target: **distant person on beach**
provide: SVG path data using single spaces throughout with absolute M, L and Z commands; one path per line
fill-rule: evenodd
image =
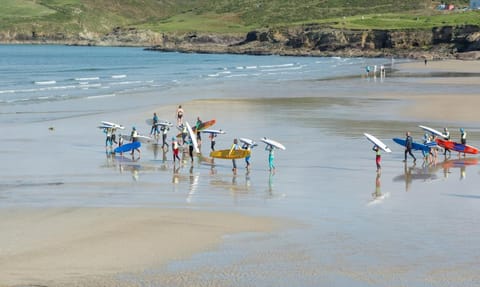
M 201 133 L 200 129 L 201 129 L 202 122 L 200 118 L 201 117 L 197 117 L 196 125 L 195 126 L 197 141 L 198 146 L 200 147 L 201 145 Z
M 103 129 L 105 134 L 106 134 L 105 147 L 112 147 L 113 143 L 113 136 L 114 132 L 113 128 L 109 128 L 111 127 Z
M 380 148 L 376 145 L 373 145 L 375 146 L 371 149 L 374 151 L 375 151 L 376 155 L 376 162 L 377 172 L 380 172 L 381 168 L 381 152 Z
M 463 129 L 465 128 L 460 128 L 460 134 L 461 132 L 460 140 L 461 144 L 464 144 L 464 146 L 467 142 L 467 134 L 465 130 Z
M 426 60 L 428 59 L 424 59 L 424 65 L 426 66 L 428 61 Z
M 215 151 L 215 147 L 217 134 L 213 133 L 210 133 L 209 138 L 210 138 L 211 146 L 211 151 Z
M 249 156 L 245 157 L 246 167 L 247 172 L 249 172 L 250 168 L 250 161 L 251 155 L 247 155 Z M 242 145 L 242 149 L 246 150 L 251 151 L 251 145 L 247 143 L 245 143 Z
M 235 138 L 233 141 L 232 148 L 231 146 L 230 152 L 232 152 L 234 150 L 238 150 L 239 148 L 238 144 L 238 140 Z M 237 173 L 237 169 L 236 160 L 234 159 L 232 159 L 232 163 L 233 167 L 232 170 L 234 175 L 238 174 Z
M 407 154 L 409 154 L 413 159 L 414 164 L 416 161 L 416 159 L 412 152 L 413 144 L 413 139 L 410 134 L 410 132 L 406 132 L 405 147 L 404 158 L 404 162 L 408 161 L 407 160 Z
M 430 148 L 427 150 L 422 150 L 422 154 L 424 158 L 424 163 L 429 163 L 430 161 L 430 156 L 434 157 L 433 156 L 432 149 Z M 427 146 L 430 144 L 430 137 L 427 132 L 426 134 L 425 132 L 423 139 L 423 144 Z
M 265 150 L 269 152 L 268 160 L 269 164 L 269 170 L 270 172 L 274 172 L 275 171 L 274 158 L 274 147 L 271 145 L 266 144 Z
M 131 140 L 132 144 L 133 142 L 137 142 L 138 140 L 138 133 L 135 126 L 132 127 L 131 136 Z M 131 154 L 133 158 L 134 154 L 134 151 L 136 150 L 139 154 L 139 156 L 141 152 L 139 152 L 141 151 L 138 148 L 132 149 Z
M 193 140 L 190 136 L 188 139 L 188 142 L 187 142 L 189 146 L 189 155 L 191 159 L 192 164 L 194 161 L 193 152 L 194 148 L 193 144 Z
M 382 65 L 380 67 L 380 76 L 383 77 L 385 76 L 385 67 L 386 66 Z
M 460 134 L 461 132 L 460 140 L 461 144 L 466 145 L 467 141 L 467 134 L 465 130 L 463 129 L 465 128 L 460 128 Z M 465 155 L 467 154 L 463 153 L 464 156 L 467 156 Z
M 152 125 L 150 133 L 150 135 L 154 135 L 155 136 L 159 134 L 160 133 L 158 129 L 158 125 L 157 125 L 159 120 L 157 115 L 155 112 L 153 115 L 152 121 Z
M 181 126 L 179 125 L 183 124 L 183 121 L 184 111 L 181 105 L 179 105 L 176 111 L 177 126 Z
M 174 164 L 178 158 L 179 163 L 180 162 L 179 151 L 179 145 L 175 137 L 172 137 L 172 146 L 173 158 Z
M 366 76 L 369 77 L 371 69 L 371 67 L 367 65 L 365 69 L 366 71 Z
M 168 149 L 167 136 L 169 129 L 170 128 L 166 125 L 162 125 L 162 128 L 161 126 L 160 130 L 162 134 L 162 147 L 163 149 L 166 145 Z
M 180 144 L 184 145 L 186 141 L 186 139 L 188 135 L 188 131 L 186 125 L 187 124 L 182 124 L 180 125 L 181 129 L 181 131 L 182 143 Z
M 449 129 L 445 127 L 444 129 L 443 138 L 445 140 L 450 140 L 450 134 L 448 130 Z M 448 152 L 450 156 L 451 152 L 449 149 L 445 148 L 444 149 L 444 155 L 446 156 L 448 150 Z

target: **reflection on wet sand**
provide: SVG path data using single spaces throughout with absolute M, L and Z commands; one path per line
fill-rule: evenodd
M 406 163 L 404 163 L 404 173 L 393 178 L 394 181 L 405 181 L 405 191 L 409 192 L 411 185 L 414 180 L 419 181 L 423 181 L 423 182 L 435 180 L 437 179 L 437 175 L 435 174 L 434 170 L 431 166 L 427 166 L 417 167 L 415 163 L 410 166 Z
M 466 171 L 468 166 L 474 166 L 478 165 L 478 158 L 465 158 L 451 159 L 447 156 L 443 162 L 435 162 L 429 165 L 423 165 L 420 169 L 414 164 L 410 166 L 404 165 L 404 173 L 393 178 L 394 181 L 405 181 L 405 190 L 409 191 L 412 183 L 414 180 L 427 182 L 438 179 L 437 173 L 441 172 L 444 179 L 450 178 L 449 177 L 452 172 L 451 169 L 458 168 L 460 172 L 459 180 L 462 180 L 466 178 Z
M 375 188 L 373 193 L 372 194 L 372 198 L 368 203 L 368 205 L 371 205 L 381 203 L 387 196 L 388 198 L 388 193 L 383 194 L 381 191 L 381 172 L 377 172 L 376 174 L 375 183 Z

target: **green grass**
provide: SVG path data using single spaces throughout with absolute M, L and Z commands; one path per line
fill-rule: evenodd
M 480 12 L 439 12 L 433 9 L 439 3 L 428 0 L 268 0 L 2 0 L 0 12 L 0 30 L 23 31 L 28 34 L 33 30 L 51 33 L 60 32 L 70 34 L 82 32 L 90 32 L 107 33 L 117 26 L 144 28 L 159 32 L 182 32 L 241 33 L 256 29 L 270 27 L 281 27 L 315 23 L 331 27 L 358 29 L 430 29 L 435 26 L 472 24 L 480 25 Z M 453 0 L 457 6 L 467 6 L 470 0 Z

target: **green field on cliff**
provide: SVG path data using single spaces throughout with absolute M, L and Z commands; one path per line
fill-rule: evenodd
M 101 0 L 2 0 L 0 12 L 0 31 L 22 33 L 61 33 L 65 34 L 94 33 L 108 33 L 115 27 L 150 29 L 157 32 L 188 32 L 192 31 L 218 33 L 243 33 L 255 29 L 280 26 L 294 26 L 306 24 L 319 24 L 331 27 L 351 29 L 430 29 L 437 26 L 471 24 L 480 25 L 480 12 L 459 9 L 454 11 L 440 11 L 435 8 L 439 3 L 431 0 L 305 0 L 298 1 L 290 0 Z M 459 8 L 468 6 L 469 0 L 451 1 Z

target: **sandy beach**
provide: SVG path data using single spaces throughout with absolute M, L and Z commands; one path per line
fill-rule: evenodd
M 250 218 L 235 214 L 205 212 L 201 211 L 148 208 L 50 208 L 39 209 L 1 210 L 0 228 L 2 235 L 0 242 L 2 249 L 1 267 L 2 271 L 1 281 L 2 285 L 33 284 L 37 282 L 57 286 L 90 277 L 111 275 L 124 272 L 139 272 L 150 266 L 160 266 L 172 260 L 179 260 L 209 249 L 220 243 L 225 235 L 243 232 L 269 232 L 275 224 L 267 218 Z
M 109 98 L 75 101 L 75 109 L 60 102 L 37 105 L 34 113 L 19 105 L 15 123 L 0 122 L 3 132 L 9 135 L 0 152 L 6 164 L 0 167 L 3 177 L 0 187 L 0 267 L 0 286 L 317 286 L 475 286 L 480 280 L 477 274 L 480 202 L 477 188 L 480 181 L 477 157 L 472 155 L 463 160 L 452 153 L 451 158 L 439 158 L 435 164 L 423 166 L 422 161 L 402 163 L 404 149 L 391 141 L 391 137 L 403 137 L 408 129 L 418 141 L 424 133 L 416 125 L 423 124 L 439 129 L 445 126 L 452 128 L 452 137 L 457 137 L 459 126 L 468 129 L 470 145 L 480 146 L 480 131 L 476 114 L 478 84 L 475 76 L 431 76 L 435 72 L 474 73 L 478 62 L 430 61 L 426 76 L 423 62 L 397 64 L 397 71 L 383 79 L 362 78 L 321 80 L 255 81 L 250 85 L 243 82 L 218 82 L 201 86 L 186 86 L 159 92 L 157 97 L 147 94 L 117 96 L 114 105 L 129 104 L 132 109 L 117 108 L 105 111 L 100 108 L 111 103 Z M 268 172 L 267 154 L 262 144 L 252 150 L 251 171 L 246 173 L 244 160 L 238 160 L 239 172 L 233 175 L 231 160 L 209 160 L 209 139 L 203 135 L 202 154 L 195 157 L 193 165 L 186 154 L 181 164 L 173 163 L 171 151 L 164 153 L 153 145 L 145 145 L 139 158 L 105 154 L 104 135 L 96 127 L 101 120 L 109 120 L 125 124 L 127 134 L 134 125 L 145 135 L 151 128 L 144 123 L 156 111 L 160 118 L 172 120 L 178 103 L 184 106 L 187 121 L 217 119 L 215 127 L 228 132 L 217 138 L 217 149 L 229 148 L 234 138 L 249 137 L 257 141 L 266 136 L 282 142 L 288 149 L 275 151 L 276 173 Z M 394 153 L 382 155 L 382 172 L 377 175 L 371 145 L 362 135 L 368 131 L 388 143 Z M 40 151 L 30 146 L 43 146 Z

